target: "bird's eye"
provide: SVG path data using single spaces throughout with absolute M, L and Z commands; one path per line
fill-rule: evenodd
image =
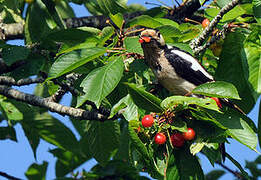
M 160 39 L 161 35 L 158 31 L 157 35 Z

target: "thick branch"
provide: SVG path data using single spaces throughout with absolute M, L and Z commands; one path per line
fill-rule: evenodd
M 231 2 L 222 8 L 218 14 L 211 22 L 208 27 L 206 27 L 200 36 L 192 41 L 191 43 L 191 47 L 195 53 L 201 51 L 198 49 L 203 43 L 207 38 L 222 18 L 225 14 L 236 6 L 239 2 L 239 0 L 232 0 Z
M 180 6 L 172 11 L 171 9 L 169 12 L 164 18 L 170 19 L 179 23 L 180 23 L 184 22 L 184 18 L 186 17 L 190 17 L 201 7 L 199 1 L 200 0 L 187 0 L 186 3 Z M 108 16 L 88 16 L 86 17 L 74 18 L 70 18 L 64 19 L 65 25 L 66 23 L 67 28 L 75 28 L 84 26 L 93 27 L 100 29 L 108 25 L 106 21 L 108 18 Z M 24 27 L 22 23 L 6 24 L 1 23 L 0 27 L 0 39 L 6 40 L 19 39 L 23 39 L 24 37 L 23 33 L 24 31 Z M 128 22 L 129 20 L 139 16 L 143 14 L 145 12 L 139 11 L 137 12 L 124 14 L 124 18 L 125 22 Z M 2 32 L 2 37 L 1 34 L 1 30 Z
M 8 87 L 9 86 L 0 85 L 0 94 L 1 94 L 7 97 L 30 104 L 34 106 L 37 106 L 46 108 L 51 111 L 54 112 L 58 113 L 62 115 L 67 115 L 75 118 L 87 120 L 95 120 L 102 121 L 107 120 L 107 116 L 106 118 L 103 114 L 101 114 L 96 111 L 87 111 L 82 109 L 65 106 L 48 100 L 48 99 L 43 98 L 33 95 L 21 92 L 12 88 Z

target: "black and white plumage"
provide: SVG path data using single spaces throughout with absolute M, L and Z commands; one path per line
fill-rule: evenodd
M 144 52 L 145 60 L 148 65 L 152 70 L 161 85 L 175 95 L 184 95 L 188 94 L 197 86 L 204 83 L 214 81 L 213 77 L 203 68 L 195 58 L 188 53 L 179 49 L 179 48 L 167 45 L 166 45 L 164 40 L 162 36 L 158 30 L 148 29 L 141 32 L 140 38 L 140 42 Z

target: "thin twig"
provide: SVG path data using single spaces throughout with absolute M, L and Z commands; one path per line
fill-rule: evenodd
M 0 176 L 2 176 L 10 180 L 22 180 L 19 178 L 17 178 L 13 176 L 6 174 L 8 173 L 2 172 L 0 170 Z
M 210 23 L 208 27 L 206 27 L 199 37 L 193 40 L 190 45 L 194 52 L 198 52 L 199 51 L 198 48 L 200 47 L 210 34 L 225 14 L 236 6 L 239 2 L 239 0 L 232 0 L 232 2 L 231 2 L 222 8 L 218 14 Z
M 222 163 L 218 162 L 215 162 L 218 164 L 223 168 L 234 175 L 235 177 L 241 180 L 245 180 L 245 178 L 241 175 L 242 174 L 238 172 L 231 169 Z

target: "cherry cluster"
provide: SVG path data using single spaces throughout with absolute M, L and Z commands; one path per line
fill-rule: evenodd
M 196 134 L 193 128 L 188 128 L 186 132 L 180 133 L 182 132 L 175 132 L 171 134 L 170 138 L 171 144 L 172 142 L 173 147 L 181 147 L 184 145 L 185 141 L 189 141 L 194 139 Z M 141 124 L 142 122 L 142 126 L 146 128 L 151 127 L 154 123 L 154 119 L 152 115 L 145 115 L 142 119 Z M 162 132 L 157 132 L 154 138 L 154 142 L 157 144 L 162 145 L 160 144 L 165 144 L 167 139 L 166 135 Z

